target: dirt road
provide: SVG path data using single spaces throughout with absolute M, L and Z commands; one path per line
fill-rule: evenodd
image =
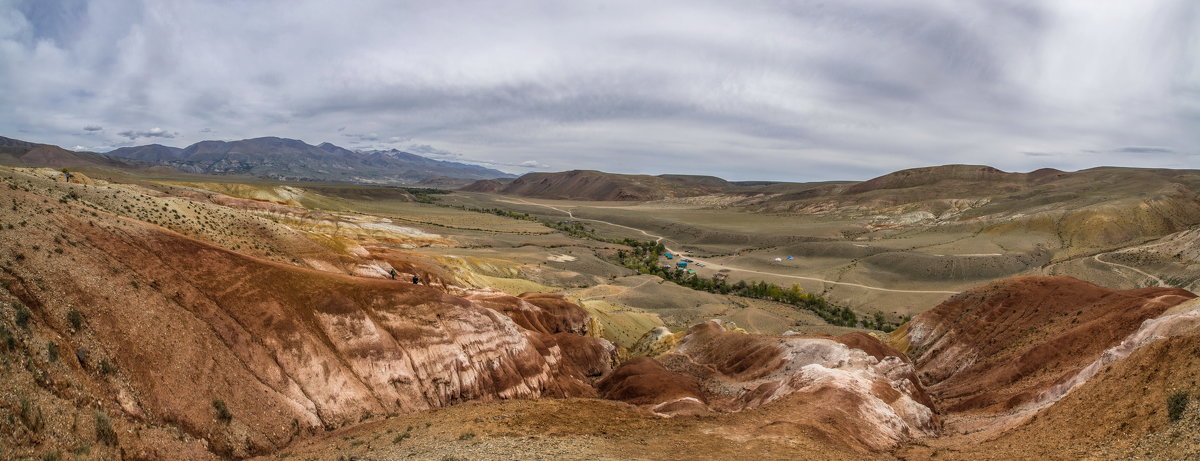
M 1098 262 L 1111 266 L 1127 269 L 1142 275 L 1154 281 L 1159 287 L 1167 286 L 1164 281 L 1160 278 L 1136 268 L 1129 266 L 1117 263 L 1101 260 L 1100 255 L 1096 255 L 1092 258 Z

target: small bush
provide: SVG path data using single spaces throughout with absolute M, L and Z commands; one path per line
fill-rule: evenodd
M 216 399 L 211 402 L 216 414 L 216 418 L 221 421 L 227 423 L 231 421 L 233 417 L 225 402 L 220 399 Z
M 103 375 L 111 375 L 117 372 L 117 368 L 115 364 L 107 358 L 102 358 L 99 363 L 99 369 Z
M 24 306 L 19 304 L 16 307 L 15 321 L 17 325 L 23 328 L 27 328 L 29 321 L 32 317 L 32 313 Z
M 393 444 L 399 444 L 404 440 L 412 437 L 411 433 L 415 427 L 412 426 L 408 426 L 405 432 L 396 436 L 393 440 Z
M 61 461 L 61 456 L 60 452 L 56 451 L 45 454 L 42 458 L 42 461 Z
M 95 415 L 96 430 L 96 440 L 111 446 L 117 444 L 117 434 L 113 428 L 111 419 L 103 412 L 97 411 Z
M 50 362 L 57 362 L 59 357 L 58 345 L 52 341 L 47 344 L 48 360 Z
M 1171 421 L 1177 421 L 1182 418 L 1183 414 L 1187 407 L 1189 402 L 1188 394 L 1186 392 L 1180 391 L 1169 396 L 1167 400 L 1167 408 L 1168 416 Z
M 472 431 L 468 431 L 463 433 L 459 436 L 458 440 L 462 441 L 469 440 L 475 437 L 477 435 Z
M 40 432 L 44 426 L 43 414 L 38 406 L 25 397 L 20 398 L 21 410 L 20 416 L 23 423 L 27 428 L 33 432 Z
M 67 317 L 68 324 L 73 331 L 81 331 L 83 324 L 83 315 L 78 311 L 73 309 L 68 312 Z
M 15 349 L 16 345 L 16 340 L 14 336 L 11 331 L 10 331 L 2 325 L 0 325 L 0 348 L 6 351 L 10 351 Z

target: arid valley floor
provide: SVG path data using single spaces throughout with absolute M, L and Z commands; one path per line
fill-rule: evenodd
M 985 167 L 957 165 L 898 172 L 866 182 L 719 186 L 697 176 L 655 180 L 583 171 L 442 190 L 195 175 L 160 169 L 73 168 L 69 182 L 59 168 L 0 167 L 0 459 L 29 459 L 1184 459 L 1200 457 L 1200 300 L 1200 171 L 1103 168 L 1076 172 L 1007 173 Z M 672 258 L 651 254 L 656 267 L 691 260 L 682 276 L 728 285 L 765 282 L 852 313 L 854 321 L 831 323 L 825 311 L 775 295 L 750 296 L 686 286 L 622 263 L 635 242 L 660 245 Z

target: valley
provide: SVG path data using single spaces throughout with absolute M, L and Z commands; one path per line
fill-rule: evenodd
M 1197 0 L 1087 1 L 426 1 L 2 0 L 0 4 L 0 460 L 24 461 L 997 460 L 1200 460 L 1200 4 Z
M 0 423 L 5 456 L 34 457 L 57 453 L 91 459 L 217 459 L 574 458 L 605 459 L 758 457 L 768 459 L 976 459 L 1018 457 L 1117 457 L 1142 452 L 1195 453 L 1196 446 L 1163 437 L 1177 428 L 1159 409 L 1168 395 L 1195 387 L 1193 374 L 1165 371 L 1192 359 L 1176 352 L 1200 333 L 1195 299 L 1197 206 L 1189 175 L 1147 208 L 1119 197 L 1080 212 L 1044 201 L 1016 209 L 996 197 L 928 198 L 922 187 L 947 188 L 961 169 L 904 188 L 914 202 L 865 202 L 857 195 L 813 205 L 772 206 L 783 195 L 734 189 L 653 200 L 563 200 L 494 193 L 274 180 L 88 167 L 70 170 L 2 166 L 0 190 L 4 391 Z M 632 243 L 663 246 L 653 265 L 686 264 L 706 290 L 627 265 Z M 1053 434 L 1037 429 L 1058 419 L 1093 421 L 1082 398 L 1112 400 L 1118 418 L 1089 430 Z M 1104 237 L 1072 238 L 1072 220 L 1126 220 Z M 796 294 L 740 296 L 723 288 L 764 282 Z M 1142 375 L 1156 384 L 1143 400 L 1113 390 Z M 823 318 L 816 301 L 856 314 L 849 325 Z M 1119 438 L 1102 428 L 1122 424 Z M 995 212 L 972 211 L 1000 201 Z

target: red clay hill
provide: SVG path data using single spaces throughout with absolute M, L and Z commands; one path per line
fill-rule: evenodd
M 23 373 L 7 373 L 2 380 L 6 405 L 23 408 L 29 423 L 5 427 L 2 446 L 58 447 L 91 446 L 94 425 L 111 427 L 115 439 L 92 449 L 94 456 L 155 459 L 204 457 L 208 453 L 237 457 L 270 452 L 315 431 L 351 424 L 376 415 L 417 411 L 468 401 L 547 397 L 596 396 L 591 378 L 609 372 L 616 348 L 603 339 L 583 336 L 588 318 L 583 309 L 557 295 L 512 296 L 481 293 L 466 299 L 423 285 L 329 273 L 255 258 L 145 223 L 112 215 L 72 199 L 45 201 L 31 181 L 2 191 L 4 232 L 0 279 L 5 360 L 17 363 Z
M 893 334 L 893 342 L 912 357 L 921 380 L 944 412 L 961 415 L 976 415 L 972 418 L 962 418 L 965 430 L 996 424 L 1022 409 L 1035 410 L 1046 400 L 1061 397 L 1051 391 L 1075 378 L 1083 369 L 1144 326 L 1145 322 L 1196 296 L 1184 290 L 1172 288 L 1144 288 L 1133 290 L 1111 290 L 1069 277 L 1016 277 L 995 282 L 954 296 L 935 308 L 919 315 Z

